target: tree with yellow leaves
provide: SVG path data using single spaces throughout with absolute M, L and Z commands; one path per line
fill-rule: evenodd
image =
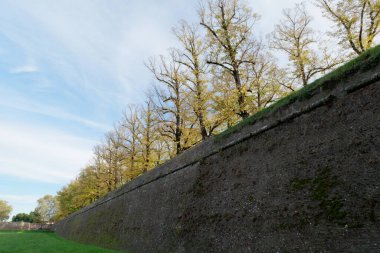
M 380 0 L 315 0 L 316 4 L 321 8 L 325 16 L 335 24 L 335 30 L 331 32 L 331 36 L 340 38 L 340 43 L 345 49 L 349 48 L 359 55 L 368 49 L 373 46 L 376 37 L 379 33 L 380 17 Z
M 169 57 L 160 56 L 158 60 L 155 58 L 151 58 L 147 66 L 154 75 L 161 86 L 156 86 L 156 99 L 154 100 L 157 114 L 160 123 L 160 133 L 163 138 L 167 138 L 171 141 L 173 145 L 171 157 L 181 153 L 199 141 L 199 135 L 195 130 L 196 119 L 190 112 L 188 101 L 189 94 L 187 91 L 185 84 L 185 77 L 181 69 L 182 65 L 178 62 L 175 51 L 170 50 Z
M 312 17 L 307 12 L 304 4 L 296 4 L 295 9 L 285 9 L 283 12 L 283 19 L 276 25 L 275 30 L 271 35 L 271 47 L 287 54 L 291 67 L 292 76 L 304 86 L 306 86 L 312 78 L 331 69 L 344 61 L 342 56 L 334 56 L 328 51 L 326 46 L 318 42 L 319 39 L 316 37 L 316 33 L 311 27 Z
M 249 111 L 247 108 L 247 83 L 243 82 L 242 73 L 246 67 L 255 63 L 251 56 L 251 52 L 255 50 L 256 43 L 252 40 L 252 28 L 259 16 L 253 12 L 243 1 L 237 0 L 209 0 L 199 9 L 200 20 L 200 24 L 206 29 L 208 37 L 209 53 L 207 63 L 216 67 L 226 74 L 230 75 L 233 79 L 236 108 L 235 113 L 242 119 L 249 117 Z
M 12 208 L 8 203 L 9 202 L 3 201 L 5 200 L 0 200 L 0 222 L 6 221 L 8 220 L 13 209 Z
M 189 89 L 189 104 L 198 120 L 198 128 L 203 141 L 204 140 L 212 135 L 221 123 L 213 114 L 212 105 L 213 93 L 209 86 L 209 78 L 206 59 L 206 55 L 208 46 L 199 30 L 198 26 L 191 25 L 184 21 L 181 21 L 179 25 L 172 30 L 179 41 L 182 47 L 176 50 L 176 61 L 183 66 L 184 85 Z

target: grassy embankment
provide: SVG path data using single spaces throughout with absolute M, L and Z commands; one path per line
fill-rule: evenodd
M 215 140 L 218 141 L 231 134 L 237 132 L 246 125 L 252 124 L 264 117 L 277 110 L 298 100 L 308 99 L 313 93 L 317 89 L 321 87 L 327 86 L 331 84 L 335 84 L 341 80 L 348 78 L 352 75 L 356 73 L 361 71 L 365 71 L 379 64 L 380 60 L 380 45 L 378 45 L 370 49 L 363 53 L 359 56 L 349 61 L 341 66 L 335 70 L 311 83 L 301 89 L 291 93 L 287 96 L 281 99 L 274 103 L 270 106 L 254 114 L 246 119 L 241 121 L 234 126 L 228 129 L 216 136 Z
M 85 245 L 63 239 L 51 232 L 23 231 L 0 231 L 0 253 L 115 253 L 117 252 L 89 245 Z

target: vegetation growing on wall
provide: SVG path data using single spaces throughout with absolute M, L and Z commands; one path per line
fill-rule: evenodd
M 246 125 L 252 124 L 258 120 L 276 111 L 281 108 L 294 102 L 298 100 L 302 100 L 311 96 L 314 91 L 323 86 L 327 86 L 338 82 L 357 72 L 367 70 L 379 63 L 380 59 L 380 47 L 379 45 L 375 47 L 368 50 L 359 56 L 351 60 L 328 74 L 316 80 L 310 84 L 280 99 L 274 103 L 269 106 L 246 119 L 241 121 L 234 126 L 229 128 L 221 133 L 217 136 L 216 140 L 220 139 L 240 130 L 240 129 Z

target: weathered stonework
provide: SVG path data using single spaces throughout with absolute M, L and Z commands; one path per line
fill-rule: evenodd
M 55 228 L 57 233 L 65 238 L 106 247 L 134 252 L 379 252 L 380 244 L 380 65 L 366 72 L 349 76 L 344 80 L 326 85 L 315 91 L 310 99 L 295 102 L 240 130 L 220 140 L 209 139 L 168 162 L 131 182 L 100 200 L 59 222 Z
M 25 231 L 44 230 L 44 231 L 51 230 L 52 230 L 52 225 L 50 224 L 33 223 L 25 222 L 0 222 L 0 230 L 8 230 Z

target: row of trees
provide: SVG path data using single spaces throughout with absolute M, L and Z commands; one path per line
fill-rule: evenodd
M 12 217 L 12 222 L 22 222 L 37 223 L 41 223 L 42 221 L 40 214 L 34 211 L 33 211 L 28 214 L 26 213 L 19 213 Z
M 57 217 L 58 203 L 56 197 L 49 195 L 45 195 L 45 196 L 37 200 L 37 206 L 34 211 L 30 212 L 29 214 L 23 213 L 19 213 L 12 217 L 12 222 L 19 222 L 21 221 L 33 223 L 42 223 L 53 222 Z M 0 200 L 0 222 L 8 220 L 13 209 L 6 201 Z
M 378 33 L 380 5 L 378 0 L 314 0 L 323 12 L 335 25 L 335 30 L 329 34 L 340 40 L 331 51 L 311 26 L 312 18 L 307 12 L 304 4 L 298 4 L 292 9 L 284 10 L 282 20 L 268 36 L 268 40 L 259 39 L 255 33 L 255 27 L 260 17 L 242 0 L 203 0 L 198 10 L 199 24 L 192 24 L 182 21 L 172 30 L 181 47 L 171 48 L 167 54 L 150 58 L 146 64 L 158 83 L 147 93 L 147 99 L 143 105 L 129 106 L 113 130 L 106 134 L 103 143 L 95 147 L 93 160 L 83 169 L 78 177 L 59 192 L 57 198 L 59 207 L 58 216 L 63 217 L 87 205 L 136 177 L 213 135 L 218 133 L 271 104 L 288 93 L 308 84 L 312 80 L 343 62 L 353 55 L 361 53 L 371 47 Z M 289 64 L 283 68 L 277 65 L 277 61 L 270 50 L 280 51 L 288 56 Z

